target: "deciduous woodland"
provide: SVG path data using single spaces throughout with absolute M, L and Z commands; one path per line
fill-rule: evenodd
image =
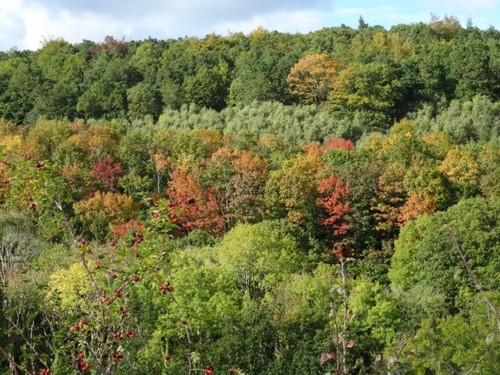
M 0 52 L 0 374 L 6 374 L 381 374 L 499 374 L 500 296 L 500 139 L 500 30 L 462 26 L 451 16 L 425 24 L 398 25 L 389 30 L 360 21 L 358 28 L 332 27 L 305 34 L 286 34 L 258 28 L 251 33 L 170 40 L 123 41 L 109 37 L 102 43 L 49 40 L 38 50 Z

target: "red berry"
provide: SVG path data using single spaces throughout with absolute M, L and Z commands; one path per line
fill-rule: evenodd
M 167 361 L 171 359 L 173 357 L 169 354 L 165 354 L 163 357 L 163 359 Z
M 117 332 L 114 334 L 114 338 L 117 339 L 118 339 L 122 340 L 123 338 L 122 334 L 121 332 Z
M 175 289 L 169 284 L 171 283 L 167 282 L 163 284 L 159 287 L 164 293 L 169 292 L 171 292 Z
M 125 313 L 126 311 L 125 307 L 123 306 L 121 306 L 120 305 L 119 310 L 121 313 Z
M 100 269 L 101 267 L 101 263 L 98 261 L 96 261 L 95 264 L 95 269 Z
M 115 279 L 119 276 L 115 273 L 113 273 L 111 276 L 112 279 Z
M 134 282 L 138 282 L 140 280 L 139 276 L 135 275 L 133 277 Z
M 135 332 L 134 332 L 127 330 L 125 334 L 128 338 L 132 338 L 136 336 Z
M 187 321 L 184 319 L 182 319 L 182 323 L 183 325 L 187 325 Z
M 171 219 L 172 223 L 177 223 L 179 220 L 178 216 L 174 214 L 171 214 L 170 217 L 170 221 Z
M 39 169 L 40 169 L 44 167 L 44 163 L 43 163 L 40 162 L 36 164 L 36 168 Z
M 85 319 L 84 318 L 81 322 L 81 325 L 84 326 L 88 325 L 88 321 Z
M 151 219 L 157 219 L 159 217 L 159 213 L 158 212 L 154 212 L 151 216 Z
M 73 332 L 79 331 L 80 329 L 80 325 L 78 323 L 74 323 L 70 329 Z
M 79 353 L 76 357 L 76 361 L 80 362 L 83 361 L 83 360 L 85 357 L 84 353 Z
M 3 181 L 4 184 L 8 184 L 10 182 L 8 178 L 4 178 Z
M 115 289 L 115 294 L 116 298 L 120 298 L 121 296 L 121 291 L 117 289 L 116 291 Z
M 110 246 L 115 247 L 117 244 L 118 243 L 114 240 L 113 240 L 110 242 Z
M 113 299 L 107 299 L 105 303 L 107 306 L 111 305 L 113 303 Z
M 28 207 L 29 207 L 30 210 L 35 211 L 36 211 L 37 207 L 36 203 L 30 203 Z
M 74 184 L 75 186 L 75 181 L 74 180 L 70 180 L 68 183 L 73 186 Z
M 211 366 L 209 365 L 207 365 L 204 373 L 206 375 L 213 375 L 213 370 Z
M 80 365 L 81 370 L 84 372 L 88 371 L 90 369 L 90 365 L 88 363 L 82 362 Z
M 80 244 L 84 246 L 88 246 L 89 245 L 89 241 L 87 239 L 83 238 L 80 240 Z
M 141 255 L 137 252 L 135 252 L 134 256 L 137 258 L 141 257 L 139 256 Z

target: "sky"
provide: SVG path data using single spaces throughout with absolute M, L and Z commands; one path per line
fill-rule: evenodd
M 248 33 L 261 25 L 268 30 L 293 33 L 305 33 L 327 27 L 344 25 L 357 27 L 360 15 L 368 25 L 380 25 L 388 29 L 395 24 L 406 23 L 429 22 L 432 14 L 440 17 L 455 16 L 464 27 L 470 18 L 474 26 L 484 29 L 492 26 L 500 30 L 500 0 L 285 0 L 0 0 L 0 51 L 7 51 L 11 48 L 37 50 L 48 40 L 60 38 L 72 43 L 78 43 L 84 40 L 102 42 L 107 35 L 126 40 L 141 40 L 150 37 L 160 39 L 178 38 L 187 36 L 202 37 L 212 32 L 223 36 L 237 32 Z

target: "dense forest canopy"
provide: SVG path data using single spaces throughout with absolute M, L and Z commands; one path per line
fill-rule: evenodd
M 0 53 L 0 116 L 16 123 L 34 123 L 41 117 L 49 119 L 141 119 L 149 115 L 156 121 L 165 109 L 177 110 L 187 106 L 205 107 L 218 111 L 244 103 L 274 101 L 287 105 L 298 104 L 315 104 L 348 121 L 357 115 L 359 124 L 369 129 L 386 129 L 398 120 L 429 105 L 434 113 L 448 106 L 452 100 L 472 100 L 475 95 L 483 95 L 496 102 L 500 95 L 500 32 L 493 28 L 481 30 L 470 25 L 464 28 L 451 16 L 425 23 L 394 26 L 388 31 L 381 27 L 370 27 L 360 20 L 358 29 L 343 26 L 327 28 L 307 34 L 287 34 L 258 28 L 248 35 L 236 33 L 225 36 L 211 34 L 202 39 L 188 37 L 175 40 L 124 41 L 108 37 L 101 43 L 86 41 L 75 45 L 59 39 L 48 40 L 38 51 L 12 51 Z
M 360 21 L 359 28 L 333 27 L 306 34 L 286 34 L 258 28 L 248 35 L 239 33 L 172 40 L 125 41 L 107 37 L 103 43 L 51 40 L 38 50 L 0 52 L 0 374 L 244 374 L 499 373 L 500 219 L 500 31 L 461 26 L 452 16 L 426 24 L 398 25 L 389 30 Z

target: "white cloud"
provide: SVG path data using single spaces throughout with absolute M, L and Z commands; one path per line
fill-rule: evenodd
M 422 22 L 420 21 L 427 22 L 430 18 L 430 13 L 413 12 L 409 12 L 394 6 L 390 6 L 367 7 L 352 7 L 338 8 L 334 10 L 329 18 L 329 22 L 332 26 L 344 23 L 352 27 L 357 27 L 360 15 L 366 23 L 372 26 L 376 25 L 380 25 L 388 29 L 397 24 L 408 24 Z
M 239 22 L 222 22 L 214 26 L 213 32 L 223 35 L 227 34 L 229 32 L 237 32 L 241 31 L 247 33 L 255 29 L 259 26 L 263 26 L 270 31 L 277 30 L 290 33 L 303 32 L 303 33 L 319 29 L 323 26 L 323 13 L 316 11 L 298 11 L 294 12 L 280 12 L 264 15 L 258 15 L 246 20 L 243 20 Z
M 150 36 L 160 38 L 174 38 L 187 35 L 201 37 L 211 32 L 226 34 L 228 30 L 235 31 L 249 31 L 260 25 L 270 29 L 293 32 L 297 31 L 304 32 L 321 27 L 321 11 L 328 11 L 331 5 L 329 0 L 277 0 L 273 1 L 265 0 L 242 1 L 224 0 L 206 0 L 202 2 L 195 0 L 145 0 L 139 1 L 126 0 L 0 0 L 0 46 L 0 50 L 5 50 L 15 45 L 21 49 L 38 49 L 44 40 L 60 37 L 70 42 L 79 42 L 85 39 L 100 41 L 108 34 L 119 38 L 142 39 Z
M 484 26 L 488 19 L 495 20 L 500 0 L 416 0 L 410 3 L 391 0 L 239 0 L 80 0 L 0 0 L 0 51 L 16 46 L 20 49 L 38 49 L 44 40 L 59 37 L 75 44 L 84 40 L 102 41 L 106 35 L 135 40 L 151 37 L 162 39 L 190 36 L 202 37 L 211 32 L 226 35 L 228 31 L 247 33 L 260 25 L 270 30 L 305 33 L 326 26 L 336 26 L 346 22 L 355 25 L 360 14 L 370 25 L 379 24 L 389 27 L 394 24 L 429 20 L 431 12 L 441 16 L 445 14 L 458 16 L 463 21 L 470 17 L 475 23 L 480 20 L 480 25 Z
M 31 49 L 36 49 L 41 47 L 44 40 L 56 38 L 62 38 L 70 42 L 80 42 L 84 39 L 97 40 L 102 40 L 105 35 L 115 35 L 119 32 L 129 32 L 130 30 L 127 26 L 122 25 L 106 16 L 97 16 L 91 13 L 83 13 L 73 14 L 66 11 L 51 12 L 46 8 L 38 4 L 34 4 L 23 9 L 21 16 L 24 21 L 26 31 L 22 41 L 22 48 Z
M 424 0 L 424 5 L 431 7 L 440 7 L 452 12 L 469 11 L 490 11 L 495 10 L 498 8 L 500 1 L 498 0 Z
M 7 12 L 14 12 L 19 9 L 22 4 L 22 0 L 12 0 L 8 1 L 2 1 L 0 4 L 0 10 L 2 13 Z
M 358 7 L 340 8 L 336 9 L 334 13 L 337 15 L 353 15 L 357 16 L 362 15 L 367 15 L 375 13 L 393 13 L 397 11 L 397 7 L 387 6 L 380 6 L 378 7 Z
M 24 23 L 18 12 L 21 4 L 21 0 L 14 0 L 0 3 L 0 49 L 4 49 L 6 50 L 15 47 L 18 42 L 17 37 L 25 32 Z

